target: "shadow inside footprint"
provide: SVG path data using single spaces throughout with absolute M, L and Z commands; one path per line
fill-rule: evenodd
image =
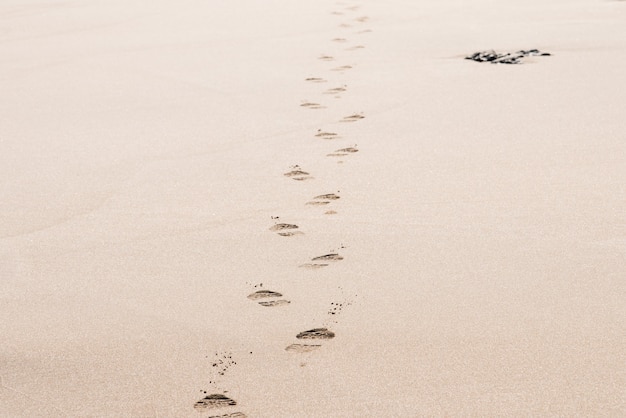
M 262 301 L 257 303 L 260 305 L 266 307 L 275 307 L 287 305 L 291 303 L 291 302 L 287 300 L 281 299 L 282 300 L 268 301 Z
M 320 206 L 330 204 L 332 200 L 336 200 L 341 198 L 335 194 L 325 194 L 323 195 L 319 195 L 313 198 L 314 200 L 310 201 L 305 204 L 310 205 Z
M 337 133 L 321 131 L 322 130 L 318 130 L 318 132 L 315 136 L 320 138 L 327 139 L 336 139 L 338 138 L 338 134 Z
M 331 339 L 335 337 L 334 333 L 326 328 L 317 328 L 309 330 L 300 333 L 296 335 L 296 338 L 301 339 Z
M 337 195 L 333 193 L 329 193 L 331 194 L 325 194 L 314 197 L 314 199 L 335 200 L 339 199 L 341 198 Z
M 277 235 L 285 237 L 289 237 L 299 235 L 304 235 L 304 233 L 300 231 L 288 231 L 286 232 L 278 232 Z
M 306 263 L 299 266 L 299 267 L 312 270 L 317 269 L 319 269 L 328 266 L 328 264 L 318 264 L 310 263 Z
M 345 92 L 347 89 L 344 87 L 338 87 L 336 88 L 332 88 L 325 91 L 324 94 L 337 94 L 343 92 Z
M 347 116 L 342 119 L 341 122 L 354 122 L 365 118 L 363 115 L 359 114 L 352 114 L 354 115 Z
M 285 175 L 283 176 L 289 177 L 293 180 L 298 181 L 313 179 L 313 177 L 309 175 L 309 173 L 299 169 L 295 169 L 291 171 L 283 174 Z
M 255 300 L 269 298 L 280 297 L 284 296 L 281 293 L 273 291 L 267 290 L 259 290 L 247 296 L 248 299 Z
M 334 153 L 327 154 L 327 156 L 334 157 L 342 157 L 347 155 L 350 153 L 355 153 L 359 150 L 353 147 L 347 147 L 349 148 L 345 148 L 339 149 L 333 152 Z
M 300 228 L 296 225 L 294 224 L 280 223 L 269 228 L 271 232 L 272 231 L 279 231 L 296 229 Z
M 328 254 L 312 258 L 312 261 L 338 261 L 343 260 L 343 257 L 338 254 L 334 253 L 330 253 L 332 254 Z
M 283 299 L 275 300 L 266 300 L 264 299 L 277 298 L 284 296 L 281 293 L 269 290 L 260 290 L 248 295 L 248 299 L 258 301 L 258 304 L 265 307 L 275 307 L 282 306 L 292 303 L 288 300 Z
M 313 351 L 318 349 L 322 346 L 320 345 L 308 344 L 292 344 L 285 348 L 285 350 L 289 352 L 300 353 L 305 353 Z
M 323 109 L 326 107 L 324 106 L 323 106 L 318 103 L 309 102 L 305 102 L 300 105 L 302 107 L 304 107 L 310 109 Z
M 194 404 L 194 408 L 200 410 L 204 410 L 220 408 L 224 407 L 237 405 L 236 401 L 221 394 L 211 394 L 202 399 L 198 401 Z
M 310 78 L 306 78 L 305 81 L 316 83 L 321 83 L 326 82 L 326 80 L 322 78 L 316 77 L 308 77 Z

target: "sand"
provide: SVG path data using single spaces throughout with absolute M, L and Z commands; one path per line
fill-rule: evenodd
M 626 60 L 626 2 L 590 0 L 359 2 L 269 0 L 165 1 L 114 0 L 77 2 L 9 0 L 0 4 L 0 359 L 0 416 L 211 417 L 626 416 L 626 131 L 624 79 Z M 553 55 L 528 57 L 522 65 L 491 65 L 462 59 L 477 51 L 513 52 L 533 47 Z

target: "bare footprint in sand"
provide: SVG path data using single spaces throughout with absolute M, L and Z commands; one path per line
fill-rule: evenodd
M 305 81 L 315 83 L 324 83 L 328 81 L 322 78 L 316 77 L 308 77 L 310 78 L 306 78 Z
M 343 38 L 335 38 L 331 40 L 334 42 L 343 43 L 347 41 L 347 39 Z
M 260 305 L 266 307 L 273 307 L 284 306 L 290 304 L 291 302 L 287 300 L 283 299 L 276 299 L 283 296 L 281 293 L 273 291 L 267 290 L 260 290 L 249 295 L 248 294 L 248 299 L 254 300 Z
M 318 57 L 319 60 L 326 61 L 333 61 L 334 59 L 334 57 L 326 55 L 322 55 Z
M 358 152 L 358 150 L 355 145 L 355 147 L 349 147 L 336 150 L 332 153 L 326 155 L 328 156 L 333 157 L 341 157 L 346 156 L 350 154 Z
M 343 118 L 340 122 L 354 122 L 365 118 L 366 117 L 361 114 L 352 114 L 354 115 L 347 116 Z
M 304 171 L 298 166 L 297 165 L 295 166 L 291 166 L 292 170 L 286 173 L 283 175 L 297 181 L 301 181 L 313 179 L 313 178 L 308 172 Z
M 370 19 L 369 18 L 368 16 L 360 16 L 360 17 L 353 19 L 356 21 L 362 23 L 366 22 Z

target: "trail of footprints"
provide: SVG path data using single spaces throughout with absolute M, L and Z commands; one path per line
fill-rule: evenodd
M 209 413 L 209 418 L 246 418 L 245 413 L 235 410 L 238 406 L 237 401 L 226 395 L 227 391 L 218 392 L 215 379 L 220 378 L 226 374 L 228 369 L 236 365 L 231 353 L 215 353 L 212 364 L 215 377 L 209 383 L 215 387 L 214 393 L 202 392 L 204 396 L 192 405 L 198 412 Z M 314 352 L 336 337 L 335 332 L 328 327 L 337 323 L 337 315 L 353 302 L 345 300 L 341 302 L 332 302 L 326 313 L 327 320 L 318 327 L 303 330 L 294 334 L 295 340 L 283 350 L 290 353 L 301 354 Z M 254 285 L 254 291 L 247 295 L 247 299 L 263 308 L 283 309 L 292 304 L 280 291 L 267 289 L 261 283 Z M 312 257 L 298 267 L 308 270 L 318 270 L 345 259 L 337 250 Z M 274 223 L 268 230 L 280 237 L 292 237 L 304 234 L 295 223 L 283 222 L 276 216 L 272 216 Z M 326 207 L 341 199 L 340 191 L 314 195 L 305 205 L 312 207 Z M 299 182 L 314 180 L 315 178 L 310 172 L 299 165 L 293 165 L 282 175 L 288 179 Z M 329 150 L 326 156 L 343 159 L 360 151 L 355 143 L 354 145 Z M 349 37 L 337 36 L 329 41 L 336 45 L 347 45 L 342 51 L 355 51 L 365 48 L 363 44 L 350 45 Z M 319 128 L 313 137 L 317 139 L 334 141 L 343 139 L 343 135 L 333 131 Z M 323 96 L 333 96 L 336 100 L 349 90 L 346 83 L 320 91 Z M 370 19 L 366 16 L 359 16 L 340 23 L 339 27 L 345 30 L 366 22 Z M 346 71 L 354 69 L 354 63 L 338 65 L 327 70 L 341 78 Z M 301 101 L 300 107 L 312 110 L 325 110 L 328 106 L 313 100 Z M 360 112 L 341 117 L 338 122 L 343 123 L 358 122 L 366 117 Z M 360 8 L 359 6 L 349 6 L 331 13 L 343 19 Z M 317 84 L 329 83 L 325 77 L 311 76 L 304 79 L 306 83 Z M 317 59 L 324 62 L 336 62 L 336 56 L 328 54 L 320 54 Z M 353 32 L 357 34 L 369 33 L 369 28 Z M 336 210 L 326 210 L 325 215 L 337 214 Z M 346 248 L 342 245 L 340 249 Z

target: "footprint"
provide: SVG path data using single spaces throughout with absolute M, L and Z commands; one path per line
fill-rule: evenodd
M 337 214 L 337 212 L 333 210 L 330 210 L 324 213 L 327 215 L 332 215 Z
M 323 109 L 326 107 L 319 104 L 320 103 L 305 102 L 299 106 L 311 109 Z
M 373 31 L 370 29 L 365 29 L 360 31 L 356 32 L 359 34 L 369 33 Z
M 365 48 L 363 45 L 355 45 L 357 46 L 353 46 L 345 49 L 347 51 L 352 51 Z
M 288 300 L 280 299 L 282 300 L 268 301 L 261 301 L 257 303 L 260 305 L 266 307 L 273 307 L 284 306 L 289 304 L 292 303 Z
M 333 61 L 334 59 L 334 57 L 326 55 L 322 55 L 318 57 L 319 60 L 326 61 Z
M 332 253 L 328 254 L 312 258 L 311 261 L 330 261 L 332 262 L 339 261 L 343 260 L 343 257 L 336 253 Z
M 273 307 L 284 306 L 292 303 L 288 300 L 283 299 L 271 300 L 263 300 L 266 299 L 270 299 L 279 298 L 283 296 L 281 293 L 273 291 L 267 290 L 260 290 L 249 295 L 248 294 L 248 299 L 254 300 L 260 305 L 266 307 Z
M 331 331 L 326 328 L 316 328 L 314 329 L 308 330 L 300 333 L 296 335 L 296 339 L 325 339 L 323 340 L 333 339 L 336 335 Z
M 316 132 L 315 137 L 323 138 L 324 139 L 338 139 L 339 137 L 337 133 L 323 131 L 320 129 L 318 129 L 317 134 Z
M 323 94 L 338 94 L 346 91 L 347 89 L 346 85 L 341 87 L 338 87 L 329 89 L 323 92 Z
M 319 269 L 328 266 L 328 264 L 318 264 L 310 263 L 306 263 L 299 266 L 299 267 L 312 270 Z
M 341 28 L 348 28 L 352 27 L 352 25 L 345 23 L 341 23 L 343 24 L 337 25 Z
M 216 415 L 210 416 L 207 418 L 246 418 L 248 417 L 244 414 L 239 412 L 235 412 L 235 413 L 226 414 L 222 415 Z
M 342 157 L 347 155 L 351 153 L 355 153 L 358 152 L 358 149 L 354 147 L 349 147 L 345 148 L 339 149 L 333 152 L 334 153 L 327 154 L 327 156 L 336 157 Z
M 341 198 L 338 195 L 334 194 L 323 194 L 325 195 L 320 195 L 313 198 L 313 200 L 306 203 L 308 205 L 314 205 L 318 206 L 330 204 L 332 200 L 337 200 Z
M 321 346 L 322 345 L 308 344 L 292 344 L 285 348 L 285 350 L 289 352 L 300 353 L 306 353 L 311 352 L 320 348 Z
M 294 231 L 299 228 L 296 224 L 279 223 L 269 228 L 270 231 L 275 232 L 280 236 L 284 236 L 286 237 L 298 235 L 303 235 L 304 233 L 300 231 Z
M 330 194 L 325 194 L 314 197 L 314 199 L 322 199 L 333 200 L 337 200 L 341 198 L 337 195 L 333 193 Z
M 302 181 L 306 180 L 313 179 L 313 178 L 308 172 L 304 171 L 298 166 L 297 165 L 292 167 L 291 166 L 292 170 L 286 173 L 283 175 L 297 181 Z
M 316 77 L 310 77 L 305 79 L 305 81 L 309 82 L 318 83 L 324 83 L 328 81 L 322 78 Z
M 334 42 L 342 43 L 347 41 L 347 39 L 343 38 L 335 38 L 331 40 Z
M 355 21 L 363 23 L 368 21 L 369 19 L 369 17 L 367 16 L 363 16 L 359 17 L 353 20 L 355 20 Z
M 331 69 L 331 71 L 345 71 L 353 68 L 353 67 L 349 65 L 346 65 L 337 67 Z
M 366 118 L 361 114 L 352 114 L 354 115 L 347 116 L 343 118 L 340 122 L 354 122 Z
M 299 266 L 299 267 L 314 270 L 312 269 L 317 269 L 325 267 L 330 264 L 324 262 L 334 262 L 343 260 L 343 257 L 336 253 L 332 253 L 312 258 L 311 261 L 314 263 L 306 263 Z
M 280 297 L 284 296 L 281 293 L 273 291 L 267 290 L 259 290 L 247 296 L 248 299 L 254 300 L 270 298 Z
M 194 404 L 194 408 L 201 411 L 220 408 L 237 405 L 236 401 L 224 395 L 220 394 L 212 394 L 206 396 L 202 399 L 198 401 Z
M 300 228 L 296 225 L 294 224 L 280 223 L 279 224 L 275 224 L 275 225 L 269 228 L 272 231 L 280 231 L 287 230 L 296 229 Z

